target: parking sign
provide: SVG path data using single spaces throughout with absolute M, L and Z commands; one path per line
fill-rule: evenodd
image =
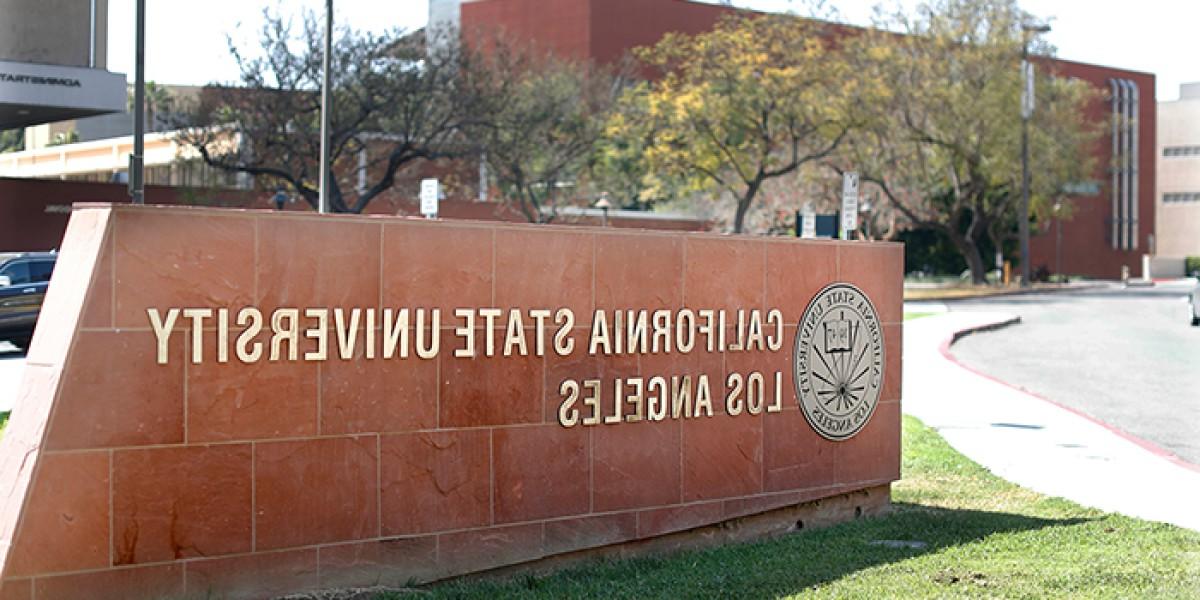
M 845 172 L 843 178 L 842 206 L 841 215 L 842 239 L 849 239 L 849 234 L 858 228 L 858 196 L 859 178 L 857 172 Z
M 420 209 L 422 214 L 428 218 L 436 218 L 438 211 L 438 203 L 440 190 L 439 181 L 436 179 L 424 179 L 421 181 L 420 196 Z

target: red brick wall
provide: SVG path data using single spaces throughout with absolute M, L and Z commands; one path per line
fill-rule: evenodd
M 591 14 L 594 4 L 593 0 L 484 0 L 475 2 L 464 3 L 461 8 L 461 30 L 466 39 L 473 39 L 481 34 L 498 35 L 505 41 L 530 42 L 540 49 L 559 56 L 579 60 L 590 60 L 590 40 Z
M 578 227 L 539 227 L 373 217 L 318 217 L 261 211 L 93 206 L 75 212 L 45 306 L 57 319 L 43 321 L 34 339 L 24 384 L 0 449 L 0 568 L 3 598 L 63 597 L 88 591 L 98 597 L 262 597 L 318 588 L 426 581 L 583 549 L 638 540 L 895 481 L 899 474 L 902 248 L 897 245 L 634 232 Z M 583 346 L 594 309 L 781 309 L 785 326 L 780 349 L 596 356 L 583 352 L 460 358 L 451 350 L 462 346 L 452 308 L 572 308 L 578 319 L 568 334 Z M 340 360 L 331 338 L 329 361 L 217 362 L 216 331 L 177 325 L 166 345 L 168 364 L 158 364 L 147 308 L 418 307 L 442 309 L 441 351 L 432 359 Z M 818 437 L 798 409 L 790 373 L 796 324 L 816 292 L 833 281 L 854 283 L 879 310 L 886 352 L 879 407 L 859 435 L 840 443 Z M 614 377 L 709 375 L 716 416 L 566 427 L 559 424 L 560 383 L 599 377 L 610 395 Z M 781 411 L 731 416 L 722 411 L 727 373 L 782 372 Z M 195 334 L 205 343 L 200 364 L 189 359 Z M 612 415 L 611 395 L 601 397 L 602 415 Z M 300 352 L 315 351 L 315 341 L 303 336 Z M 767 399 L 776 386 L 768 374 Z
M 1141 255 L 1150 253 L 1150 237 L 1154 232 L 1155 219 L 1156 145 L 1156 124 L 1155 75 L 1062 60 L 1055 60 L 1050 68 L 1061 76 L 1078 78 L 1090 83 L 1103 92 L 1105 98 L 1093 105 L 1085 115 L 1094 122 L 1103 125 L 1093 153 L 1098 163 L 1092 179 L 1100 184 L 1100 192 L 1097 196 L 1072 198 L 1075 213 L 1061 224 L 1061 273 L 1115 279 L 1121 275 L 1121 266 L 1128 266 L 1133 277 L 1141 275 Z M 1110 78 L 1128 79 L 1135 82 L 1139 90 L 1140 110 L 1137 116 L 1139 136 L 1138 229 L 1137 250 L 1114 250 L 1111 240 L 1112 203 L 1110 166 L 1112 159 L 1110 125 L 1112 116 L 1108 94 Z M 1044 267 L 1051 272 L 1056 272 L 1056 254 L 1057 224 L 1050 222 L 1043 231 L 1033 231 L 1031 237 L 1031 265 L 1035 270 Z M 1031 165 L 1032 172 L 1036 178 L 1037 166 Z
M 739 12 L 733 8 L 684 0 L 591 0 L 592 16 L 590 27 L 590 58 L 601 64 L 618 62 L 632 48 L 655 45 L 665 34 L 672 32 L 694 35 L 711 30 L 722 16 Z M 504 0 L 489 0 L 495 2 Z

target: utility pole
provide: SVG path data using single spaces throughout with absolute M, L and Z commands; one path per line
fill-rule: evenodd
M 145 96 L 144 73 L 145 43 L 145 0 L 136 0 L 136 7 L 134 113 L 134 147 L 128 168 L 129 191 L 133 204 L 144 204 L 144 108 Z
M 1022 123 L 1021 148 L 1022 170 L 1022 189 L 1021 204 L 1018 219 L 1021 257 L 1021 287 L 1029 287 L 1031 283 L 1029 214 L 1030 192 L 1029 147 L 1029 123 L 1033 113 L 1034 103 L 1034 77 L 1033 66 L 1028 57 L 1029 33 L 1045 33 L 1050 31 L 1050 25 L 1022 24 L 1022 59 L 1021 63 L 1023 90 L 1021 111 Z
M 329 213 L 330 170 L 329 127 L 331 104 L 330 66 L 331 62 L 332 44 L 333 0 L 326 0 L 326 18 L 324 42 L 324 52 L 322 62 L 322 82 L 320 142 L 319 213 Z

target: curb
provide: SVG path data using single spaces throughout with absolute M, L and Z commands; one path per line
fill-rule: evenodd
M 1045 288 L 1031 288 L 1000 291 L 995 293 L 984 294 L 973 296 L 968 296 L 937 298 L 938 297 L 905 299 L 904 302 L 936 302 L 947 303 L 1003 297 L 1043 293 L 1056 293 L 1097 289 L 1108 287 L 1108 282 L 1104 283 L 1095 283 L 1076 286 Z
M 1155 443 L 1120 429 L 1072 407 L 1067 406 L 1036 393 L 1012 384 L 980 371 L 961 362 L 950 351 L 952 344 L 969 335 L 996 330 L 1020 323 L 1022 318 L 1016 316 L 1005 320 L 964 329 L 956 331 L 938 347 L 943 358 L 969 372 L 1051 405 L 1093 423 L 1157 456 L 1188 470 L 1200 473 L 1200 466 L 1184 459 Z

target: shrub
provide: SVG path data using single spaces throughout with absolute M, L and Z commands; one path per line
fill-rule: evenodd
M 1185 273 L 1194 276 L 1200 276 L 1200 256 L 1190 256 L 1185 258 Z

